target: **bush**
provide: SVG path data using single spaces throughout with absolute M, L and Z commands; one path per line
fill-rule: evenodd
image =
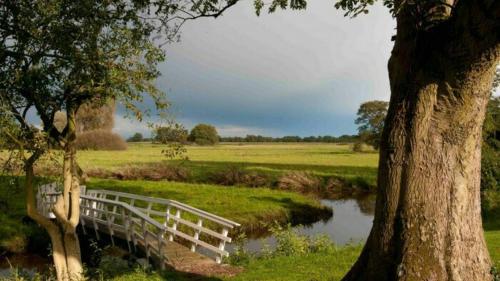
M 198 124 L 192 129 L 188 139 L 190 141 L 200 145 L 213 145 L 218 143 L 219 141 L 219 137 L 215 127 L 211 125 L 205 124 Z
M 286 174 L 279 178 L 278 183 L 278 188 L 288 190 L 303 192 L 313 192 L 322 190 L 322 183 L 321 179 L 307 172 L 293 171 L 295 172 L 290 172 Z
M 209 180 L 214 183 L 216 184 L 228 186 L 237 185 L 243 182 L 243 179 L 246 173 L 240 167 L 236 166 L 229 166 L 224 170 L 215 172 L 209 175 Z
M 213 173 L 209 175 L 209 180 L 216 184 L 228 186 L 241 185 L 252 187 L 260 187 L 270 185 L 269 179 L 265 176 L 254 172 L 248 172 L 244 170 L 238 166 L 230 166 L 224 170 Z
M 491 190 L 486 190 L 481 192 L 481 205 L 483 213 L 485 217 L 492 216 L 496 216 L 500 215 L 500 193 L 499 191 Z
M 353 152 L 358 153 L 371 153 L 376 152 L 375 148 L 371 145 L 361 141 L 359 141 L 352 144 L 351 148 Z
M 484 145 L 482 150 L 481 169 L 481 190 L 484 191 L 490 190 L 491 191 L 500 191 L 500 153 L 496 150 L 488 145 Z
M 312 237 L 300 234 L 292 228 L 290 224 L 284 227 L 277 224 L 268 228 L 276 239 L 276 247 L 273 251 L 268 249 L 265 253 L 265 257 L 286 256 L 298 256 L 313 253 L 330 253 L 336 250 L 335 245 L 327 235 L 320 235 Z
M 186 143 L 187 141 L 188 135 L 188 131 L 184 129 L 183 125 L 177 124 L 176 124 L 171 126 L 165 127 L 160 127 L 156 129 L 154 135 L 153 140 L 156 142 L 164 144 L 173 142 L 180 143 Z
M 135 133 L 133 136 L 127 139 L 127 142 L 140 142 L 144 140 L 143 135 L 140 133 Z
M 85 131 L 78 134 L 76 139 L 75 144 L 76 149 L 81 150 L 127 150 L 127 144 L 119 135 L 107 130 L 92 130 L 90 131 Z
M 186 181 L 189 176 L 189 171 L 182 167 L 172 165 L 158 164 L 148 164 L 150 165 L 138 166 L 127 166 L 123 167 L 116 171 L 113 171 L 98 169 L 89 170 L 87 173 L 89 177 L 107 178 L 107 179 L 111 178 L 123 180 L 148 180 L 157 181 L 161 180 L 178 181 Z

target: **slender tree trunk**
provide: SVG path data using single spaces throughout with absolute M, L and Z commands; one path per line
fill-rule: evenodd
M 76 152 L 73 145 L 75 132 L 75 124 L 74 111 L 68 110 L 67 138 L 64 144 L 63 177 L 63 188 L 62 195 L 58 197 L 53 209 L 56 219 L 52 221 L 42 216 L 36 209 L 33 181 L 34 177 L 33 168 L 34 160 L 26 162 L 26 175 L 27 205 L 28 215 L 46 229 L 51 239 L 53 260 L 56 271 L 58 281 L 80 280 L 84 280 L 79 240 L 76 232 L 76 228 L 79 222 L 79 209 L 80 189 L 78 177 L 78 167 L 76 164 Z
M 54 213 L 60 229 L 60 234 L 54 237 L 60 240 L 62 244 L 62 253 L 67 270 L 67 277 L 71 280 L 79 280 L 83 279 L 83 268 L 81 260 L 81 254 L 78 236 L 76 233 L 76 229 L 79 222 L 80 208 L 80 187 L 78 177 L 78 167 L 76 163 L 76 151 L 74 147 L 75 134 L 76 130 L 75 118 L 76 112 L 69 108 L 67 114 L 66 137 L 66 141 L 64 145 L 63 180 L 63 187 L 62 196 L 59 197 L 54 206 Z
M 468 27 L 475 22 L 473 17 L 481 16 L 480 11 L 469 2 L 467 9 L 461 9 L 452 21 L 422 34 L 411 27 L 411 15 L 398 16 L 398 32 L 389 65 L 389 73 L 391 84 L 391 98 L 380 150 L 377 199 L 374 225 L 360 257 L 349 273 L 344 277 L 344 281 L 386 280 L 411 281 L 424 280 L 447 281 L 491 281 L 491 263 L 484 238 L 480 210 L 480 170 L 482 126 L 495 69 L 500 59 L 499 38 L 497 34 L 484 34 L 481 26 L 475 25 L 470 29 L 456 29 L 466 23 Z

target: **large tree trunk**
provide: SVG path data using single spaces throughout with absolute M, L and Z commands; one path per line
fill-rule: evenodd
M 376 210 L 373 227 L 362 253 L 357 262 L 343 280 L 347 281 L 384 280 L 412 281 L 423 280 L 448 281 L 491 281 L 491 263 L 484 238 L 480 210 L 480 179 L 481 131 L 494 73 L 500 57 L 498 22 L 484 20 L 485 9 L 472 0 L 459 2 L 455 13 L 450 19 L 430 30 L 417 31 L 414 26 L 414 14 L 403 10 L 398 17 L 398 27 L 395 45 L 389 63 L 389 73 L 391 84 L 391 99 L 380 151 Z

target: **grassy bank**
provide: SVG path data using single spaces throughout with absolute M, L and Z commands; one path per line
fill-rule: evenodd
M 228 187 L 214 185 L 168 182 L 161 181 L 157 182 L 147 181 L 126 181 L 93 179 L 86 185 L 90 188 L 113 190 L 176 200 L 215 214 L 241 223 L 244 231 L 249 232 L 263 228 L 262 223 L 270 223 L 274 221 L 299 223 L 315 221 L 320 217 L 331 215 L 331 210 L 322 207 L 318 200 L 295 193 L 263 188 Z
M 330 210 L 321 206 L 318 200 L 295 193 L 261 188 L 227 187 L 213 185 L 167 182 L 105 180 L 92 178 L 88 184 L 89 188 L 101 188 L 145 195 L 149 196 L 174 199 L 229 219 L 233 220 L 242 224 L 242 231 L 249 232 L 262 231 L 263 223 L 272 223 L 273 221 L 299 223 L 315 221 L 319 218 L 332 215 Z M 34 239 L 39 230 L 26 219 L 25 193 L 21 178 L 5 177 L 0 177 L 0 248 L 12 252 L 26 250 L 30 241 Z
M 229 166 L 241 168 L 245 170 L 260 173 L 275 179 L 286 172 L 293 171 L 307 172 L 322 177 L 337 177 L 351 181 L 362 180 L 374 187 L 376 180 L 376 170 L 378 158 L 378 153 L 353 153 L 349 145 L 339 144 L 281 144 L 277 143 L 269 144 L 222 144 L 215 146 L 186 146 L 188 161 L 167 161 L 165 157 L 161 152 L 166 146 L 147 143 L 131 143 L 127 150 L 114 152 L 100 151 L 78 151 L 79 162 L 83 169 L 88 170 L 99 169 L 115 171 L 129 165 L 145 165 L 155 163 L 173 163 L 178 164 L 190 171 L 189 182 L 208 182 L 208 178 L 214 173 L 225 170 Z

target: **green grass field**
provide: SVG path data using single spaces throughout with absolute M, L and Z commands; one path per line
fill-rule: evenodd
M 180 163 L 192 171 L 195 181 L 186 183 L 159 181 L 124 181 L 92 178 L 88 184 L 89 188 L 104 188 L 174 199 L 234 220 L 250 227 L 254 227 L 261 221 L 269 222 L 275 219 L 287 219 L 301 213 L 312 213 L 322 211 L 317 200 L 300 194 L 267 188 L 228 187 L 198 183 L 211 172 L 222 170 L 234 164 L 248 170 L 265 172 L 271 175 L 279 175 L 289 171 L 307 171 L 320 176 L 337 176 L 347 178 L 361 177 L 374 184 L 375 180 L 378 154 L 374 153 L 352 153 L 348 145 L 326 144 L 222 144 L 214 147 L 187 146 L 189 161 Z M 244 271 L 236 277 L 222 280 L 339 280 L 356 259 L 360 252 L 361 246 L 341 247 L 333 253 L 319 253 L 291 256 L 279 256 L 262 259 L 253 258 L 244 267 Z M 33 228 L 20 223 L 25 213 L 24 192 L 19 182 L 8 177 L 0 177 L 0 247 L 16 247 L 19 240 L 8 238 L 20 237 L 24 239 L 31 235 Z M 99 169 L 119 170 L 122 166 L 153 163 L 168 162 L 161 152 L 164 146 L 142 143 L 130 145 L 128 150 L 115 152 L 103 151 L 80 151 L 77 157 L 83 169 Z M 500 268 L 500 217 L 490 216 L 484 220 L 485 234 L 491 256 L 496 266 Z M 130 270 L 117 273 L 113 280 L 189 280 L 187 276 L 176 272 L 148 273 Z M 198 280 L 221 280 L 216 278 L 199 278 Z
M 299 143 L 249 144 L 220 144 L 216 146 L 186 146 L 189 161 L 169 161 L 161 152 L 166 146 L 147 143 L 130 143 L 128 149 L 124 151 L 78 151 L 78 161 L 84 170 L 95 169 L 118 170 L 123 166 L 132 165 L 140 165 L 164 162 L 176 163 L 190 170 L 192 175 L 192 181 L 199 182 L 205 182 L 208 174 L 225 169 L 229 166 L 237 166 L 247 170 L 260 172 L 275 177 L 289 171 L 303 171 L 324 177 L 335 176 L 349 180 L 360 178 L 374 186 L 376 182 L 376 169 L 378 162 L 378 154 L 374 152 L 362 153 L 352 153 L 351 146 L 347 144 L 316 144 L 312 143 L 304 144 Z
M 93 179 L 86 185 L 90 188 L 106 189 L 176 200 L 240 223 L 245 231 L 259 230 L 263 227 L 262 223 L 270 223 L 277 221 L 285 223 L 294 220 L 301 219 L 314 221 L 322 215 L 331 214 L 331 210 L 325 208 L 315 199 L 295 193 L 265 188 L 227 187 L 214 185 L 168 182 L 136 181 L 125 181 Z

